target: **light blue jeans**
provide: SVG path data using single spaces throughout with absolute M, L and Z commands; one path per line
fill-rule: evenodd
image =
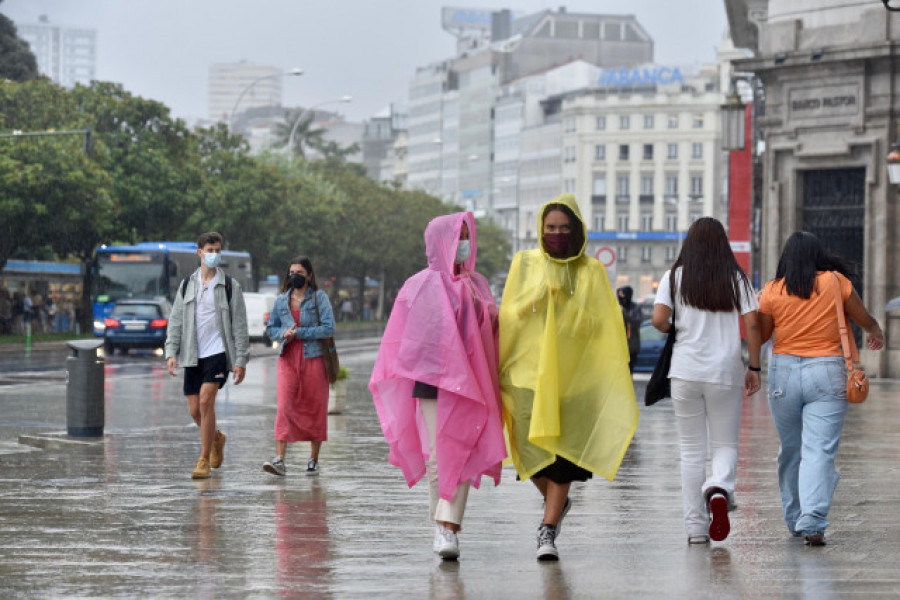
M 823 533 L 828 525 L 827 517 L 839 476 L 834 465 L 847 409 L 846 392 L 846 369 L 843 357 L 804 357 L 774 353 L 769 364 L 768 381 L 768 398 L 771 411 L 781 444 L 777 460 L 777 471 L 784 517 L 788 529 L 795 534 Z

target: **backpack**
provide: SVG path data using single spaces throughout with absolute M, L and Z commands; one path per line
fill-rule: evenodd
M 228 274 L 223 272 L 224 277 L 224 281 L 226 296 L 227 301 L 230 307 L 232 295 L 232 278 Z M 190 277 L 183 279 L 181 286 L 180 285 L 182 298 L 184 298 L 188 281 Z

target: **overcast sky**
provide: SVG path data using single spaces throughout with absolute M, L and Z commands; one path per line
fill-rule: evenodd
M 486 0 L 467 2 L 428 0 L 3 0 L 0 11 L 19 23 L 36 23 L 39 15 L 46 15 L 54 25 L 96 28 L 98 37 L 97 78 L 120 82 L 131 92 L 163 102 L 188 121 L 207 117 L 207 84 L 209 64 L 243 60 L 289 69 L 297 66 L 306 72 L 302 77 L 284 79 L 284 103 L 288 106 L 306 106 L 350 94 L 354 99 L 353 104 L 335 106 L 351 120 L 360 121 L 370 117 L 394 101 L 403 100 L 416 67 L 455 55 L 454 38 L 441 29 L 441 6 L 493 9 L 507 8 L 528 13 L 565 6 L 571 12 L 634 14 L 655 41 L 655 62 L 672 66 L 714 61 L 715 49 L 727 27 L 723 0 L 577 0 L 549 2 L 542 0 Z

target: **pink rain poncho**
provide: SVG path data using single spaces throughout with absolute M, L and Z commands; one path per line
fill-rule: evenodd
M 430 222 L 424 233 L 428 267 L 409 278 L 399 292 L 387 325 L 369 384 L 383 432 L 390 448 L 389 462 L 401 468 L 410 488 L 423 477 L 429 449 L 429 439 L 418 401 L 412 394 L 415 381 L 419 381 L 438 388 L 436 439 L 437 468 L 441 498 L 451 500 L 458 484 L 468 481 L 477 488 L 483 474 L 499 482 L 502 462 L 506 455 L 500 410 L 498 370 L 497 308 L 486 279 L 474 271 L 477 250 L 474 218 L 470 212 L 438 216 Z M 467 223 L 470 237 L 471 254 L 460 266 L 460 275 L 453 275 L 459 237 L 463 222 Z

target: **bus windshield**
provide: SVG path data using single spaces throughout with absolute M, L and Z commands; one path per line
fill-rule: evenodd
M 152 253 L 144 252 L 138 253 L 123 252 L 98 254 L 96 258 L 96 275 L 94 279 L 95 292 L 94 297 L 98 300 L 105 296 L 104 301 L 114 301 L 125 298 L 150 298 L 168 295 L 168 285 L 164 254 L 157 252 Z

